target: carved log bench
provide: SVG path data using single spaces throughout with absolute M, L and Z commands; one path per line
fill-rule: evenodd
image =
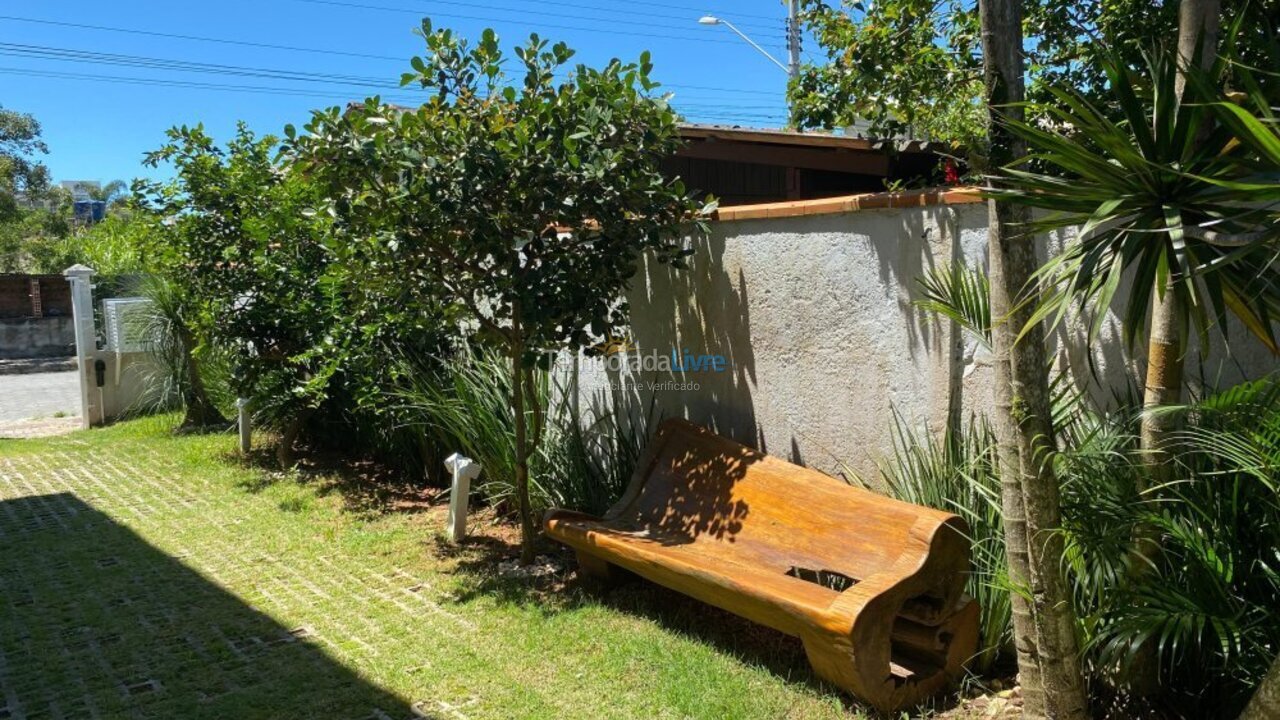
M 601 518 L 564 510 L 550 510 L 543 521 L 548 535 L 574 548 L 584 572 L 604 576 L 619 568 L 800 639 L 816 674 L 884 711 L 911 705 L 942 689 L 959 674 L 977 644 L 977 605 L 961 594 L 970 561 L 966 525 L 958 516 L 890 499 L 753 450 L 681 419 L 662 423 L 623 497 Z

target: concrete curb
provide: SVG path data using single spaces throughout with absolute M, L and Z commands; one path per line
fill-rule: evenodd
M 71 371 L 78 369 L 75 357 L 63 357 L 61 358 L 34 358 L 12 359 L 0 359 L 0 375 L 11 375 Z

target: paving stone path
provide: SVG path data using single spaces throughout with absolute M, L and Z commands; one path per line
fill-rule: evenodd
M 302 534 L 260 532 L 263 512 L 281 513 L 249 492 L 227 492 L 227 487 L 176 473 L 176 460 L 89 447 L 36 455 L 0 456 L 0 720 L 105 718 L 334 718 L 339 719 L 464 718 L 478 699 L 465 687 L 454 687 L 447 697 L 405 698 L 379 688 L 388 657 L 426 674 L 441 657 L 465 658 L 472 651 L 463 641 L 477 626 L 463 614 L 446 606 L 432 579 L 339 547 L 318 549 Z M 411 655 L 423 656 L 419 663 L 401 662 Z

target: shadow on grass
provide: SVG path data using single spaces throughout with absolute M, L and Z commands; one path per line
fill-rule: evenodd
M 372 684 L 332 658 L 309 628 L 288 628 L 260 612 L 68 492 L 0 501 L 0 717 L 199 718 L 334 718 L 338 720 L 400 720 L 414 716 L 412 708 L 396 696 Z
M 453 573 L 462 583 L 453 600 L 461 605 L 480 598 L 537 610 L 547 616 L 595 605 L 650 620 L 668 630 L 719 649 L 746 664 L 761 667 L 784 680 L 803 684 L 817 692 L 835 694 L 848 712 L 870 712 L 866 708 L 813 673 L 799 640 L 622 571 L 623 581 L 606 584 L 577 572 L 572 553 L 545 539 L 539 547 L 538 559 L 527 571 L 513 567 L 520 553 L 518 539 L 511 541 L 485 536 L 472 536 L 455 546 L 436 537 L 433 552 L 453 563 Z
M 311 450 L 300 454 L 294 467 L 287 470 L 279 469 L 273 449 L 257 447 L 247 457 L 235 452 L 227 453 L 222 460 L 258 471 L 253 478 L 237 483 L 241 489 L 256 494 L 283 483 L 298 484 L 314 488 L 318 497 L 337 495 L 342 498 L 344 511 L 360 516 L 372 517 L 393 513 L 410 513 L 423 512 L 435 505 L 446 492 L 408 479 L 400 472 L 374 460 L 347 457 L 335 451 Z

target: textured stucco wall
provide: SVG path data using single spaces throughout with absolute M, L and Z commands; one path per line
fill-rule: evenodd
M 894 407 L 912 422 L 942 427 L 965 360 L 961 348 L 952 346 L 950 330 L 915 308 L 916 279 L 927 267 L 959 258 L 981 263 L 985 246 L 985 211 L 977 204 L 716 223 L 710 237 L 696 242 L 690 269 L 681 271 L 650 262 L 637 279 L 630 295 L 633 339 L 639 351 L 724 355 L 728 365 L 724 372 L 614 372 L 584 360 L 580 372 L 582 390 L 589 399 L 644 412 L 653 395 L 660 415 L 685 417 L 768 452 L 835 473 L 846 467 L 871 475 L 875 460 L 890 446 Z M 677 384 L 651 391 L 648 382 Z
M 632 371 L 581 358 L 577 371 L 582 401 L 621 408 L 633 416 L 655 415 L 685 417 L 768 452 L 835 474 L 851 470 L 871 480 L 878 462 L 891 452 L 895 410 L 912 426 L 938 430 L 946 426 L 950 402 L 963 414 L 987 412 L 991 393 L 991 359 L 975 342 L 912 305 L 919 296 L 916 280 L 929 266 L 959 261 L 986 268 L 986 206 L 970 204 L 714 223 L 711 237 L 696 241 L 690 269 L 680 271 L 650 261 L 635 280 L 631 292 L 633 355 L 683 353 L 723 356 L 728 363 L 724 372 Z M 1079 387 L 1101 404 L 1110 401 L 1113 389 L 1137 382 L 1142 361 L 1128 358 L 1117 340 L 1118 324 L 1111 318 L 1099 342 L 1089 345 L 1081 322 L 1068 321 L 1052 345 L 1060 363 L 1072 368 Z M 1202 365 L 1194 354 L 1189 359 L 1189 378 L 1224 383 L 1271 370 L 1275 359 L 1236 328 L 1232 337 L 1240 340 L 1234 358 L 1217 353 Z

